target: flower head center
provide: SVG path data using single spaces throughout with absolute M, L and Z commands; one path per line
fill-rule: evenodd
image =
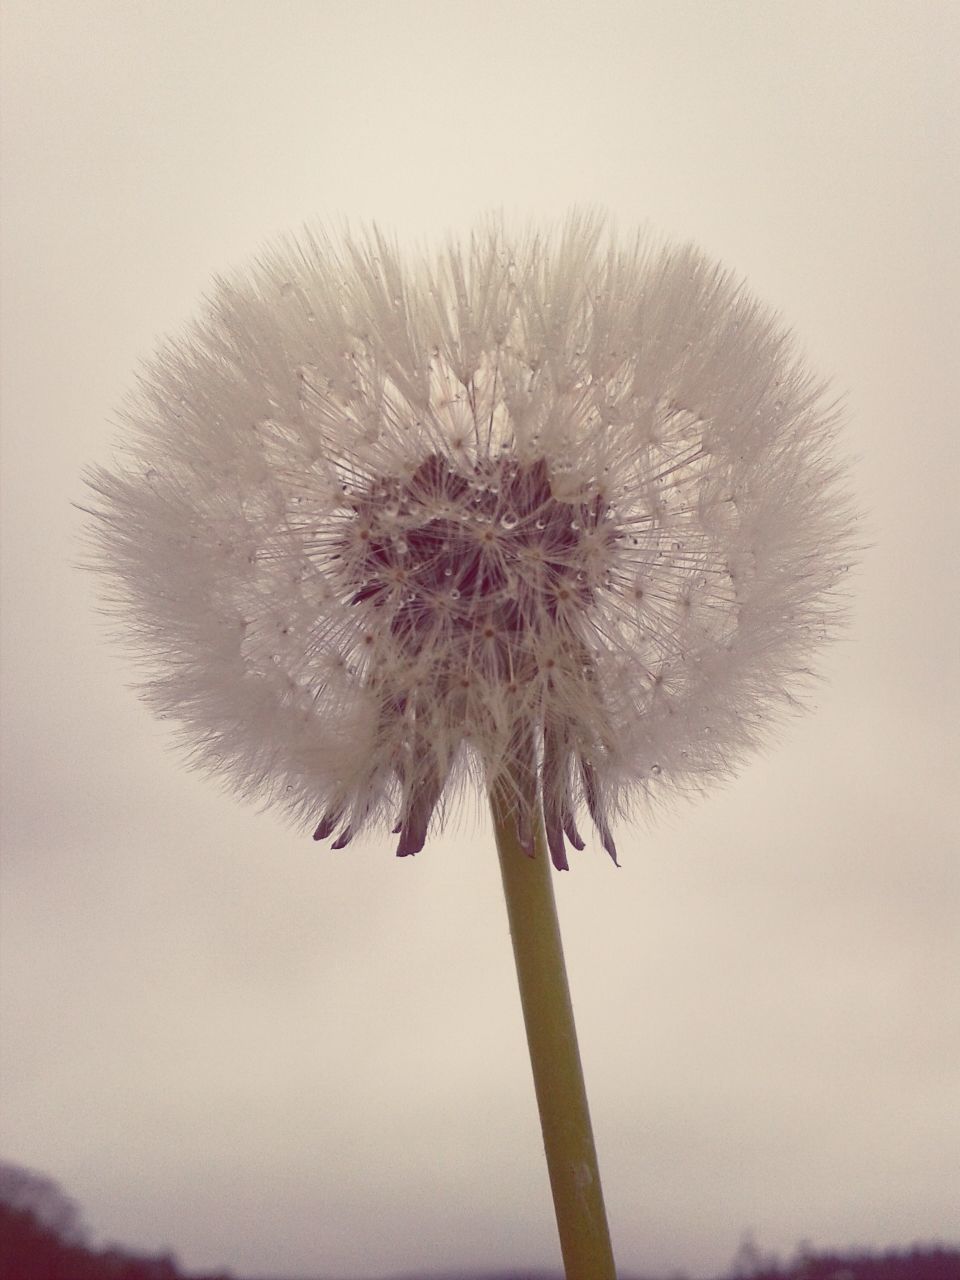
M 437 452 L 423 460 L 409 478 L 374 481 L 353 498 L 353 515 L 360 526 L 360 538 L 344 538 L 339 555 L 354 605 L 369 603 L 412 650 L 422 650 L 440 627 L 449 641 L 450 629 L 464 642 L 475 634 L 525 645 L 557 626 L 558 607 L 574 602 L 586 607 L 593 599 L 590 571 L 614 546 L 605 500 L 598 492 L 588 501 L 573 502 L 554 496 L 545 459 L 523 462 L 504 456 L 469 467 L 453 466 Z M 389 587 L 401 582 L 408 592 L 398 604 Z

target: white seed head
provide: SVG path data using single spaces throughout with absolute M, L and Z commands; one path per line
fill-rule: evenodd
M 399 835 L 399 855 L 420 850 L 434 814 L 465 780 L 512 787 L 523 836 L 542 810 L 554 863 L 566 867 L 564 839 L 582 849 L 575 814 L 586 806 L 607 850 L 616 857 L 608 819 L 638 798 L 651 799 L 726 776 L 809 678 L 812 653 L 840 622 L 837 587 L 850 556 L 852 522 L 834 447 L 836 408 L 803 366 L 788 335 L 733 277 L 689 247 L 619 246 L 597 218 L 572 216 L 555 235 L 510 235 L 494 221 L 431 261 L 408 261 L 377 231 L 336 241 L 313 232 L 275 247 L 244 273 L 218 283 L 202 320 L 150 364 L 126 410 L 120 462 L 94 472 L 96 564 L 113 578 L 112 600 L 148 670 L 144 693 L 160 714 L 178 719 L 194 760 L 249 795 L 275 801 L 341 848 L 361 829 L 384 819 Z

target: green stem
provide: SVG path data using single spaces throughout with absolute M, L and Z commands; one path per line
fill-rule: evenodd
M 516 820 L 516 805 L 501 788 L 495 788 L 490 800 L 541 1126 L 567 1280 L 616 1280 L 616 1275 L 563 955 L 552 882 L 552 872 L 541 821 L 535 825 L 534 857 L 528 856 L 519 843 Z

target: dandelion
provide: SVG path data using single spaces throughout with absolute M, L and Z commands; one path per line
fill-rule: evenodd
M 588 816 L 598 842 L 616 862 L 615 826 L 639 807 L 726 777 L 761 742 L 810 677 L 812 654 L 838 623 L 837 588 L 850 551 L 850 517 L 834 447 L 836 409 L 780 324 L 735 278 L 692 248 L 618 243 L 595 216 L 571 216 L 554 235 L 511 235 L 496 221 L 432 259 L 408 260 L 378 231 L 335 239 L 313 232 L 273 247 L 245 273 L 219 282 L 201 321 L 148 365 L 124 415 L 123 459 L 111 470 L 95 470 L 97 563 L 113 577 L 113 600 L 149 670 L 144 696 L 179 725 L 196 763 L 248 795 L 274 802 L 339 850 L 366 829 L 392 828 L 399 857 L 418 853 L 456 795 L 472 784 L 491 796 L 517 956 L 554 909 L 542 846 L 562 870 Z M 560 1233 L 569 1274 L 612 1275 L 612 1258 L 581 1251 L 582 1240 L 606 1232 L 582 1084 L 556 1085 L 559 1045 L 536 1046 L 554 1083 L 536 1081 L 554 1186 L 562 1219 L 591 1197 L 590 1227 Z M 548 1128 L 581 1106 L 586 1125 L 579 1154 L 551 1157 Z M 559 936 L 532 964 L 563 978 Z M 543 994 L 524 1000 L 527 1023 L 544 1023 Z M 543 1114 L 562 1091 L 561 1118 Z

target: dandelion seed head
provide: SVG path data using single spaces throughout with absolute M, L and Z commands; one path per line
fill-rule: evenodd
M 122 455 L 114 468 L 95 470 L 97 564 L 114 579 L 113 602 L 148 672 L 143 692 L 159 713 L 177 720 L 194 761 L 248 795 L 275 801 L 338 848 L 377 822 L 397 831 L 400 856 L 419 851 L 433 822 L 466 783 L 511 785 L 522 828 L 542 809 L 553 862 L 566 867 L 565 842 L 583 848 L 575 817 L 584 807 L 613 857 L 612 816 L 727 776 L 797 698 L 817 647 L 840 623 L 837 583 L 850 561 L 851 519 L 834 444 L 836 413 L 824 387 L 806 371 L 789 336 L 738 280 L 690 248 L 619 245 L 596 218 L 572 217 L 553 235 L 512 235 L 493 222 L 433 260 L 408 261 L 378 231 L 337 241 L 313 232 L 275 247 L 246 272 L 219 282 L 203 319 L 150 363 L 126 411 Z

